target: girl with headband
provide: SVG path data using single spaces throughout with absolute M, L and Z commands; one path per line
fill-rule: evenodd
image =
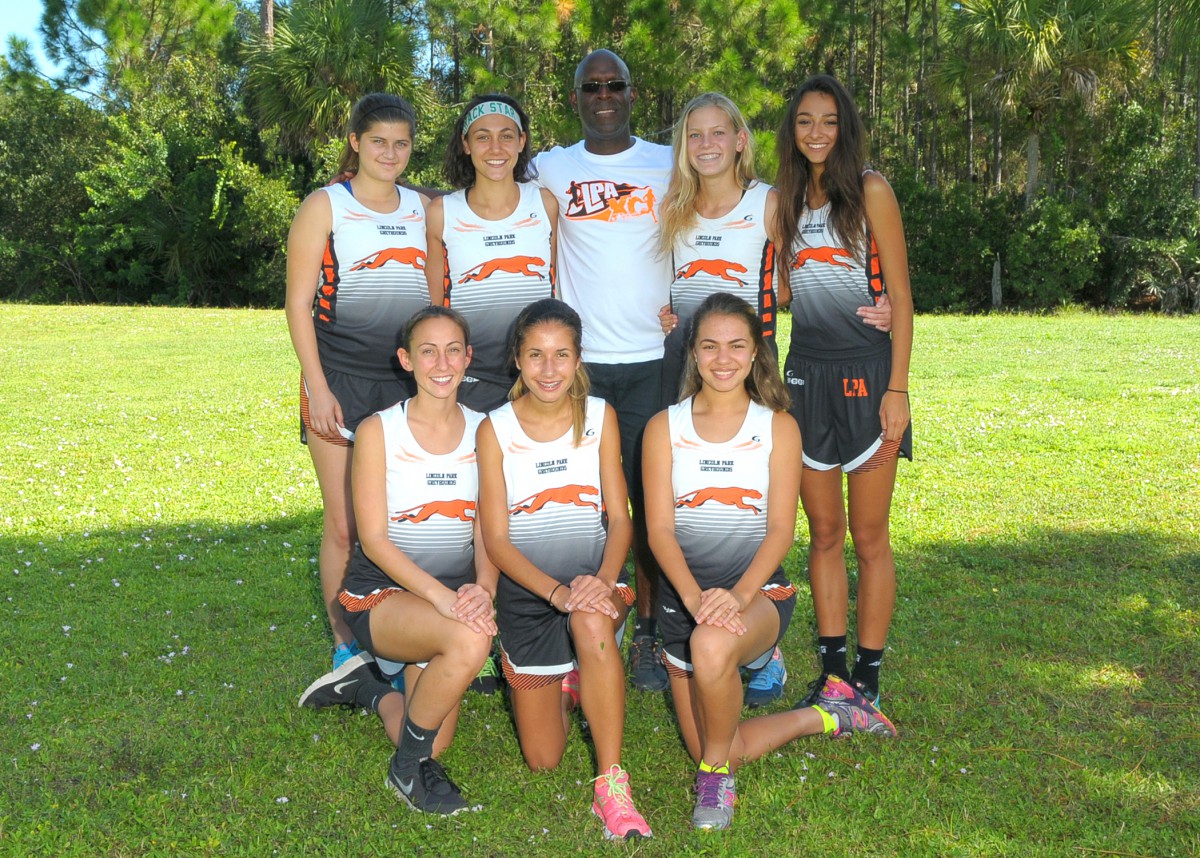
M 553 194 L 523 181 L 530 158 L 529 119 L 518 103 L 508 95 L 488 94 L 473 97 L 457 120 L 445 153 L 444 174 L 455 192 L 433 200 L 428 209 L 427 238 L 430 259 L 426 272 L 431 303 L 452 307 L 466 318 L 473 333 L 474 357 L 470 372 L 459 389 L 459 400 L 477 411 L 486 412 L 503 405 L 516 378 L 507 345 L 514 320 L 528 304 L 554 295 L 554 231 L 558 210 Z

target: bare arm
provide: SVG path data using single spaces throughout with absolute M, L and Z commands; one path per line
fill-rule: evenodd
M 317 293 L 325 251 L 332 227 L 332 210 L 328 195 L 321 190 L 309 196 L 301 205 L 289 231 L 287 257 L 285 311 L 290 337 L 308 388 L 310 408 L 310 422 L 314 430 L 323 435 L 337 436 L 339 427 L 344 424 L 340 405 L 328 387 L 319 357 L 313 317 L 313 303 Z
M 553 282 L 557 284 L 557 233 L 558 203 L 553 193 L 545 188 L 540 188 L 540 195 L 549 220 L 551 230 L 549 239 L 550 247 L 550 275 Z M 558 290 L 556 285 L 553 297 L 558 297 Z
M 427 253 L 425 272 L 431 304 L 439 307 L 444 303 L 445 293 L 445 262 L 443 238 L 444 218 L 444 207 L 442 198 L 438 197 L 430 202 L 426 209 Z
M 792 296 L 790 286 L 786 280 L 783 271 L 789 260 L 790 241 L 780 236 L 772 235 L 776 221 L 779 201 L 779 192 L 772 188 L 767 195 L 764 211 L 769 240 L 773 243 L 775 249 L 772 279 L 776 294 L 776 307 L 781 312 L 791 306 Z
M 893 441 L 901 438 L 910 420 L 908 392 L 910 363 L 913 337 L 913 306 L 904 232 L 900 210 L 893 191 L 884 178 L 876 172 L 869 172 L 863 181 L 868 221 L 877 243 L 881 268 L 892 309 L 892 360 L 891 375 L 880 411 L 881 427 L 886 440 Z
M 352 461 L 352 495 L 359 540 L 365 555 L 401 587 L 431 603 L 443 616 L 463 622 L 477 632 L 495 634 L 495 628 L 490 609 L 490 593 L 484 611 L 475 585 L 466 585 L 458 591 L 452 590 L 417 565 L 389 539 L 386 479 L 386 454 L 382 424 L 379 416 L 373 415 L 361 423 L 356 434 L 355 451 Z
M 643 439 L 642 473 L 645 495 L 645 508 L 649 545 L 664 574 L 678 593 L 683 604 L 694 617 L 701 605 L 701 590 L 689 568 L 675 535 L 675 502 L 672 478 L 672 460 L 668 414 L 664 411 L 657 414 L 649 421 Z
M 769 462 L 770 477 L 768 495 L 767 529 L 763 540 L 749 565 L 732 591 L 743 609 L 782 563 L 794 543 L 796 518 L 801 476 L 801 437 L 798 425 L 788 412 L 780 412 L 773 415 L 772 428 L 772 450 Z
M 515 582 L 548 600 L 553 595 L 563 611 L 568 597 L 561 589 L 555 592 L 559 582 L 542 571 L 511 543 L 509 534 L 507 490 L 503 469 L 503 455 L 490 419 L 486 419 L 480 424 L 477 434 L 477 455 L 479 463 L 480 496 L 477 508 L 477 517 L 480 523 L 487 555 L 499 570 Z

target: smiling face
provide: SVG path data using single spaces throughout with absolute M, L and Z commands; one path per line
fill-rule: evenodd
M 628 69 L 623 61 L 613 53 L 601 50 L 593 53 L 583 60 L 577 71 L 571 101 L 581 120 L 585 145 L 588 150 L 600 154 L 613 154 L 629 147 L 632 143 L 630 136 L 630 118 L 632 106 L 636 99 L 636 91 L 629 83 L 630 78 Z M 606 86 L 612 80 L 626 84 L 619 93 Z M 596 92 L 585 92 L 582 85 L 598 85 Z
M 747 140 L 745 131 L 737 129 L 727 113 L 719 107 L 709 105 L 694 110 L 687 116 L 685 135 L 688 163 L 698 175 L 706 177 L 718 176 L 734 169 L 740 152 L 744 150 Z
M 532 326 L 525 333 L 518 347 L 516 363 L 525 387 L 532 396 L 544 403 L 558 402 L 568 396 L 572 382 L 581 362 L 580 354 L 575 345 L 575 334 L 569 327 L 555 321 L 547 321 Z
M 358 153 L 359 171 L 373 179 L 384 182 L 395 182 L 407 167 L 412 153 L 412 137 L 411 128 L 407 122 L 378 122 L 369 126 L 361 135 L 350 132 L 349 143 L 353 150 Z
M 838 140 L 838 107 L 832 95 L 818 91 L 806 92 L 797 107 L 794 119 L 796 144 L 797 149 L 812 165 L 824 165 Z
M 463 150 L 470 158 L 478 177 L 485 177 L 494 181 L 513 180 L 517 161 L 525 145 L 525 137 L 511 118 L 498 114 L 484 116 L 472 123 L 462 138 Z
M 738 389 L 743 386 L 752 369 L 755 355 L 752 332 L 745 318 L 735 315 L 720 313 L 713 313 L 702 318 L 696 332 L 693 354 L 702 383 L 706 386 L 722 392 Z
M 411 341 L 411 351 L 401 348 L 398 353 L 401 365 L 413 374 L 419 393 L 442 399 L 453 398 L 470 362 L 471 351 L 464 341 L 464 331 L 453 319 L 436 317 L 420 322 L 412 332 Z

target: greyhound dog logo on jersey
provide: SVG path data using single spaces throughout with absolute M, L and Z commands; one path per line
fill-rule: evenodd
M 593 486 L 579 485 L 568 485 L 545 489 L 512 505 L 510 509 L 510 516 L 521 512 L 533 514 L 550 503 L 588 507 L 600 511 L 599 503 L 583 499 L 583 495 L 594 495 L 599 496 L 599 489 Z
M 473 522 L 476 505 L 474 501 L 458 500 L 435 500 L 406 510 L 400 511 L 390 517 L 392 522 L 404 522 L 419 523 L 427 520 L 436 515 L 467 522 Z
M 535 277 L 540 280 L 546 279 L 542 272 L 532 270 L 536 267 L 545 266 L 545 259 L 520 255 L 512 257 L 488 260 L 466 271 L 457 283 L 476 282 L 484 280 L 499 272 L 507 273 L 529 277 Z
M 371 270 L 379 269 L 391 261 L 403 265 L 407 265 L 421 271 L 425 270 L 426 253 L 414 247 L 405 247 L 403 248 L 385 248 L 355 262 L 350 269 L 353 273 L 364 269 Z
M 696 508 L 710 501 L 736 507 L 736 508 L 751 511 L 756 515 L 762 512 L 760 508 L 749 503 L 748 499 L 762 499 L 762 493 L 756 490 L 733 487 L 710 487 L 689 492 L 677 498 L 675 504 L 675 508 Z
M 843 257 L 847 259 L 853 259 L 852 254 L 844 248 L 828 247 L 815 247 L 813 248 L 804 248 L 797 252 L 791 267 L 794 271 L 802 268 L 807 262 L 818 262 L 850 269 L 851 265 L 836 258 Z
M 566 217 L 574 220 L 595 219 L 611 222 L 624 219 L 648 216 L 657 224 L 657 214 L 655 208 L 656 198 L 652 188 L 608 181 L 571 182 L 568 193 L 569 198 L 565 212 Z
M 718 279 L 736 283 L 741 287 L 747 286 L 746 282 L 735 276 L 731 272 L 742 274 L 747 273 L 747 268 L 740 264 L 718 259 L 698 259 L 677 270 L 674 278 L 681 280 L 689 279 L 701 274 L 705 274 Z

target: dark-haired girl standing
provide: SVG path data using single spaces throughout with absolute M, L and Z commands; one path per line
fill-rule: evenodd
M 410 159 L 417 124 L 411 104 L 398 96 L 376 93 L 364 97 L 353 107 L 338 175 L 352 174 L 352 178 L 315 191 L 302 203 L 289 232 L 285 310 L 291 339 L 301 366 L 301 439 L 309 448 L 323 499 L 323 527 L 319 564 L 322 591 L 333 636 L 335 670 L 356 653 L 353 638 L 335 604 L 357 536 L 350 495 L 350 470 L 354 432 L 362 419 L 415 393 L 411 374 L 399 365 L 396 334 L 406 319 L 430 301 L 424 272 L 426 260 L 425 211 L 426 197 L 397 184 Z
M 780 304 L 791 302 L 793 324 L 785 377 L 804 440 L 801 499 L 810 527 L 810 575 L 823 669 L 805 701 L 817 704 L 837 679 L 847 679 L 846 645 L 848 586 L 843 550 L 848 529 L 860 568 L 857 598 L 857 658 L 849 677 L 851 686 L 873 703 L 879 697 L 879 670 L 895 602 L 896 574 L 889 532 L 890 508 L 899 455 L 911 459 L 909 369 L 913 330 L 913 313 L 904 232 L 899 207 L 891 187 L 879 173 L 865 167 L 865 128 L 849 93 L 835 78 L 822 74 L 808 79 L 793 96 L 776 140 L 779 157 L 777 235 L 794 237 L 783 271 L 788 285 L 781 289 Z M 856 309 L 881 300 L 886 293 L 892 306 L 891 335 L 862 324 Z

